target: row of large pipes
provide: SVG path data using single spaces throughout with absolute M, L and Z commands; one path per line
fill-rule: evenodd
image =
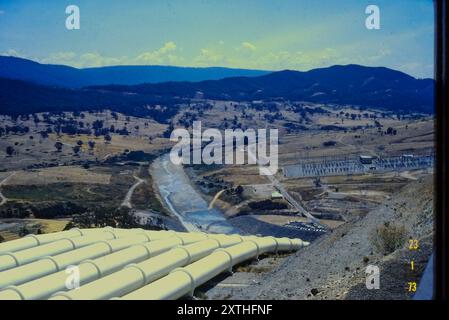
M 0 255 L 0 271 L 11 269 L 34 261 L 42 257 L 55 255 L 76 249 L 81 248 L 100 241 L 107 240 L 116 239 L 117 235 L 111 230 L 107 230 L 86 236 L 69 237 L 63 238 L 53 242 L 13 252 L 5 252 Z
M 151 233 L 155 237 L 163 237 L 174 234 L 170 232 L 165 232 L 145 231 L 141 229 L 120 229 L 104 228 L 97 231 L 91 231 L 95 229 L 77 230 L 74 232 L 82 232 L 82 235 L 71 232 L 69 237 L 57 238 L 55 241 L 47 243 L 21 250 L 7 252 L 3 251 L 0 255 L 0 271 L 4 271 L 10 269 L 35 261 L 46 256 L 52 256 L 87 246 L 94 243 L 107 240 L 116 239 L 134 234 L 141 234 L 145 232 L 149 237 Z M 28 237 L 40 242 L 41 236 Z M 15 241 L 26 240 L 28 239 L 21 239 Z M 47 236 L 44 240 L 49 240 Z
M 14 268 L 0 272 L 0 289 L 4 288 L 11 285 L 18 285 L 65 269 L 66 267 L 79 264 L 79 263 L 89 259 L 94 259 L 129 247 L 138 244 L 168 237 L 172 237 L 174 233 L 165 233 L 161 232 L 157 233 L 146 232 L 144 233 L 138 233 L 122 234 L 121 238 L 110 240 L 100 240 L 94 243 L 84 247 L 52 256 L 46 256 L 36 261 Z
M 211 254 L 183 268 L 176 268 L 168 275 L 141 288 L 123 296 L 122 299 L 131 300 L 172 300 L 181 298 L 188 295 L 193 296 L 195 288 L 203 284 L 223 272 L 232 272 L 232 267 L 247 260 L 268 252 L 272 252 L 276 250 L 283 251 L 291 251 L 296 250 L 304 244 L 299 240 L 281 239 L 277 239 L 269 237 L 261 238 L 254 237 L 243 242 L 230 247 L 216 250 Z
M 79 265 L 80 283 L 81 285 L 97 279 L 108 274 L 119 270 L 128 264 L 142 261 L 177 246 L 191 243 L 208 238 L 203 234 L 178 233 L 159 231 L 144 231 L 143 233 L 123 237 L 120 242 L 112 243 L 113 249 L 120 249 L 112 254 L 108 252 L 103 256 L 104 248 L 97 244 L 84 248 L 81 256 L 79 250 L 74 250 L 62 255 L 51 257 L 47 257 L 40 261 L 9 270 L 0 273 L 0 278 L 2 282 L 0 289 L 5 288 L 0 294 L 0 300 L 7 299 L 24 299 L 29 300 L 44 299 L 59 291 L 66 290 L 67 273 L 64 268 L 71 265 L 76 265 L 81 261 Z M 99 253 L 100 257 L 89 261 Z M 111 243 L 101 242 L 107 245 Z M 53 269 L 49 264 L 53 263 Z
M 76 290 L 57 295 L 51 299 L 105 300 L 126 294 L 166 275 L 175 268 L 184 266 L 189 264 L 208 255 L 218 248 L 228 246 L 242 242 L 241 237 L 234 237 L 222 236 L 221 240 L 212 238 L 204 240 L 185 246 L 178 247 L 160 255 L 137 264 L 132 264 L 117 272 L 85 285 Z
M 107 299 L 121 297 L 128 299 L 138 292 L 137 299 L 146 299 L 147 287 L 173 277 L 179 268 L 183 267 L 187 270 L 212 256 L 215 258 L 208 273 L 195 280 L 195 286 L 221 272 L 223 266 L 229 269 L 236 264 L 269 251 L 291 251 L 307 244 L 298 239 L 292 240 L 285 238 L 280 239 L 206 234 L 202 233 L 179 233 L 171 231 L 147 231 L 140 229 L 126 230 L 106 228 L 87 230 L 72 230 L 51 235 L 37 236 L 34 244 L 24 238 L 0 245 L 0 267 L 6 268 L 0 274 L 0 300 L 65 299 Z M 67 284 L 68 275 L 66 267 L 77 266 L 80 287 L 71 291 Z M 161 297 L 174 298 L 180 294 L 185 295 L 184 290 L 173 287 L 169 289 L 178 294 L 171 296 L 161 291 Z M 222 255 L 229 251 L 227 255 L 233 261 L 224 263 Z M 214 266 L 220 261 L 219 267 Z
M 7 242 L 0 244 L 0 255 L 7 253 L 13 252 L 39 246 L 59 239 L 77 237 L 87 235 L 93 232 L 97 233 L 99 231 L 92 231 L 96 229 L 79 229 L 75 228 L 68 231 L 39 235 L 28 235 L 20 239 Z

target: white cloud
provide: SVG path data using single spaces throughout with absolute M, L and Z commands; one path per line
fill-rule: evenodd
M 81 68 L 86 67 L 95 67 L 109 65 L 115 65 L 123 63 L 125 58 L 120 58 L 106 57 L 96 52 L 91 52 L 80 54 L 73 52 L 55 52 L 44 58 L 38 59 L 39 62 L 47 64 L 56 64 L 69 65 L 75 67 Z
M 204 66 L 202 67 L 213 66 L 227 66 L 226 57 L 221 53 L 217 50 L 208 48 L 204 48 L 200 50 L 200 54 L 194 58 L 194 64 L 198 66 Z
M 98 53 L 92 52 L 94 53 L 85 53 L 81 55 L 79 59 L 81 62 L 82 66 L 88 67 L 89 66 L 98 66 L 113 65 L 120 64 L 122 60 L 122 59 L 119 58 L 105 57 Z
M 163 64 L 178 65 L 185 59 L 176 55 L 177 46 L 174 42 L 170 41 L 165 43 L 162 47 L 156 50 L 141 53 L 134 57 L 129 57 L 125 56 L 119 57 L 113 57 L 105 56 L 100 53 L 96 52 L 74 53 L 76 52 L 56 52 L 51 54 L 44 58 L 38 59 L 33 59 L 42 63 L 51 64 L 62 64 L 80 68 L 120 65 L 131 65 L 154 64 L 159 65 Z M 19 53 L 13 52 L 15 56 Z
M 183 51 L 175 42 L 169 41 L 153 51 L 142 52 L 134 56 L 111 57 L 98 52 L 56 52 L 44 57 L 37 58 L 23 55 L 20 51 L 11 49 L 0 54 L 31 59 L 43 63 L 68 65 L 80 68 L 119 65 L 168 65 L 205 67 L 216 66 L 253 69 L 274 70 L 292 69 L 297 70 L 306 70 L 338 64 L 384 65 L 392 67 L 384 62 L 394 56 L 394 51 L 387 44 L 376 50 L 364 50 L 355 55 L 354 52 L 357 47 L 366 47 L 359 43 L 335 47 L 324 47 L 315 49 L 283 50 L 276 46 L 268 45 L 258 42 L 257 46 L 253 43 L 248 41 L 231 44 L 218 40 L 209 46 L 201 48 L 196 54 Z M 396 62 L 397 68 L 411 74 L 432 74 L 432 65 L 412 63 L 413 59 L 404 59 Z
M 22 53 L 14 49 L 7 49 L 9 50 L 0 53 L 0 55 L 5 56 L 10 56 L 20 58 L 29 59 L 29 57 Z
M 434 70 L 434 66 L 433 64 L 429 64 L 414 62 L 409 62 L 411 63 L 406 63 L 400 66 L 399 67 L 398 69 L 409 74 L 419 78 L 433 78 Z
M 170 64 L 176 63 L 182 60 L 173 53 L 177 50 L 177 46 L 174 42 L 170 41 L 164 44 L 164 46 L 154 51 L 141 53 L 136 58 L 134 63 L 155 64 L 171 63 Z
M 41 63 L 58 64 L 68 64 L 72 62 L 77 56 L 77 54 L 73 52 L 56 52 L 58 53 L 53 53 L 48 56 L 48 57 L 41 59 L 40 60 Z
M 249 42 L 243 42 L 242 44 L 242 48 L 246 50 L 253 51 L 255 51 L 257 49 L 255 45 Z

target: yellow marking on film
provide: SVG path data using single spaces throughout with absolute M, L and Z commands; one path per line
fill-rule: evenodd
M 409 242 L 409 250 L 418 250 L 419 246 L 419 240 L 417 239 L 410 239 Z
M 415 282 L 408 282 L 408 291 L 411 292 L 416 292 L 417 288 L 417 283 Z

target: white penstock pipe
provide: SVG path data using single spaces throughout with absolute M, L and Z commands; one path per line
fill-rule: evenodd
M 134 245 L 125 249 L 91 260 L 85 261 L 78 265 L 80 278 L 79 280 L 82 287 L 90 282 L 122 269 L 122 268 L 131 263 L 136 263 L 150 258 L 167 251 L 177 246 L 196 242 L 208 238 L 203 234 L 173 233 L 171 237 L 159 240 Z M 46 299 L 57 292 L 69 290 L 66 285 L 68 275 L 65 269 L 38 279 L 15 286 L 9 287 L 0 292 L 0 300 L 27 300 Z
M 150 284 L 128 294 L 123 296 L 122 299 L 131 300 L 169 300 L 178 299 L 187 295 L 193 295 L 195 288 L 201 285 L 223 272 L 228 271 L 232 271 L 233 266 L 249 259 L 254 258 L 261 254 L 271 251 L 291 251 L 296 250 L 303 245 L 307 244 L 298 239 L 291 240 L 284 238 L 283 239 L 250 237 L 251 239 L 235 245 L 228 248 L 215 250 L 212 254 L 185 267 L 173 270 L 170 274 Z
M 94 259 L 126 248 L 136 244 L 165 238 L 174 236 L 172 233 L 157 233 L 144 232 L 130 235 L 122 234 L 120 238 L 111 240 L 100 240 L 90 245 L 81 248 L 56 255 L 44 257 L 39 260 L 14 268 L 0 272 L 0 289 L 13 285 L 17 285 L 60 271 L 69 266 L 78 264 L 88 259 Z
M 28 235 L 20 239 L 10 241 L 2 243 L 0 243 L 0 255 L 4 253 L 9 253 L 34 247 L 51 242 L 64 238 L 70 238 L 82 236 L 91 233 L 93 229 L 79 229 L 75 228 L 68 231 L 38 235 Z M 105 229 L 96 229 L 96 233 L 97 232 Z
M 189 245 L 175 248 L 156 257 L 144 261 L 138 264 L 130 265 L 122 270 L 83 286 L 77 290 L 72 290 L 62 294 L 57 294 L 51 299 L 60 300 L 94 300 L 109 299 L 118 296 L 124 295 L 166 275 L 172 270 L 178 267 L 184 266 L 208 255 L 218 248 L 232 245 L 242 242 L 241 236 L 217 236 Z
M 37 260 L 42 257 L 55 255 L 83 247 L 102 240 L 109 240 L 117 238 L 121 235 L 126 235 L 142 231 L 135 229 L 124 232 L 125 231 L 109 229 L 98 229 L 100 230 L 86 232 L 86 236 L 80 235 L 72 237 L 68 237 L 60 238 L 56 241 L 13 252 L 3 252 L 0 256 L 0 271 L 11 269 Z

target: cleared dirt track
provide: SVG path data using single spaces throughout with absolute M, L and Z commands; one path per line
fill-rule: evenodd
M 13 172 L 13 173 L 4 179 L 0 182 L 0 206 L 1 206 L 7 202 L 7 198 L 1 193 L 1 186 L 5 184 L 14 174 L 15 176 L 15 172 Z

